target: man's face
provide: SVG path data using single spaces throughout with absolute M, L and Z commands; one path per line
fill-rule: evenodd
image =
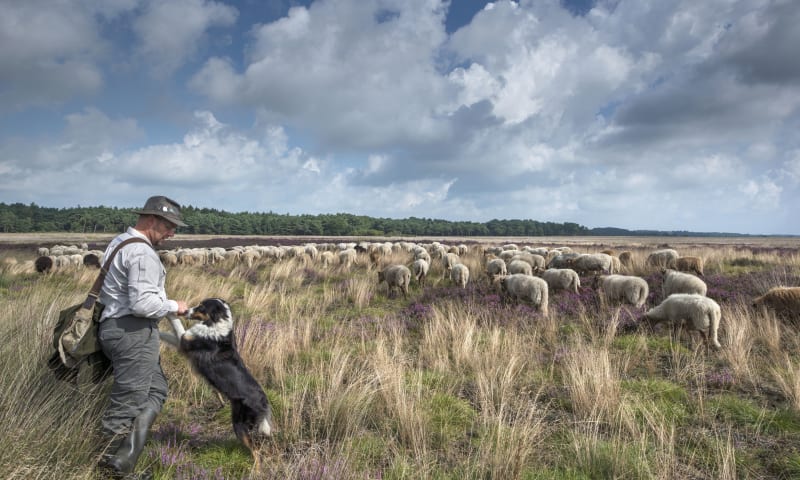
M 164 240 L 168 239 L 174 236 L 177 225 L 176 225 L 169 221 L 160 217 L 155 217 L 155 223 L 152 228 L 153 232 L 153 238 L 151 239 L 153 246 L 160 244 Z

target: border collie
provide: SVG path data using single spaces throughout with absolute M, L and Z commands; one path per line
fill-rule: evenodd
M 233 319 L 229 305 L 224 300 L 217 298 L 207 298 L 198 305 L 189 309 L 185 316 L 198 322 L 186 331 L 179 318 L 174 316 L 168 317 L 177 338 L 173 338 L 168 334 L 161 334 L 162 339 L 177 346 L 180 352 L 188 358 L 194 370 L 229 401 L 231 405 L 233 430 L 237 437 L 251 452 L 255 461 L 255 469 L 259 471 L 260 463 L 257 451 L 259 440 L 271 434 L 271 406 L 261 386 L 247 369 L 237 351 L 233 333 L 234 328 Z

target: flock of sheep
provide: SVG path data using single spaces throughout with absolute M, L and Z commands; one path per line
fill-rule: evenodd
M 386 282 L 389 294 L 398 291 L 407 297 L 411 279 L 424 286 L 434 261 L 438 261 L 444 276 L 455 285 L 465 287 L 471 279 L 484 272 L 486 279 L 508 298 L 531 304 L 546 316 L 550 294 L 560 290 L 579 292 L 582 276 L 591 278 L 593 287 L 607 303 L 631 305 L 640 309 L 646 304 L 650 289 L 644 278 L 623 273 L 631 270 L 632 254 L 628 252 L 576 253 L 569 247 L 547 248 L 508 244 L 499 246 L 463 245 L 448 246 L 440 243 L 386 242 L 352 242 L 348 243 L 327 243 L 286 246 L 245 246 L 229 248 L 182 248 L 159 251 L 164 266 L 210 264 L 228 262 L 244 263 L 249 267 L 265 259 L 276 261 L 289 258 L 302 258 L 327 268 L 336 265 L 346 269 L 367 258 L 378 270 L 378 284 Z M 707 287 L 703 279 L 704 263 L 701 257 L 681 256 L 673 249 L 662 249 L 648 253 L 645 268 L 662 270 L 664 276 L 662 286 L 663 302 L 645 312 L 644 321 L 653 324 L 664 322 L 677 326 L 685 325 L 690 332 L 701 332 L 706 348 L 720 348 L 718 334 L 721 312 L 718 303 L 706 296 Z M 35 263 L 36 271 L 43 272 L 82 265 L 99 267 L 104 252 L 92 251 L 85 245 L 78 246 L 55 246 L 49 249 L 40 248 Z M 776 287 L 754 300 L 753 305 L 770 307 L 780 314 L 798 315 L 800 311 L 800 287 Z M 461 259 L 475 249 L 481 260 L 483 272 L 472 272 Z M 402 263 L 390 263 L 403 253 L 409 261 Z

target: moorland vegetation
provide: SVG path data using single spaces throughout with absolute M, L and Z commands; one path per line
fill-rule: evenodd
M 661 273 L 644 262 L 656 244 L 634 247 L 627 274 L 643 277 L 650 285 L 648 301 L 640 308 L 608 303 L 591 288 L 591 278 L 582 278 L 580 290 L 552 292 L 547 316 L 523 302 L 503 298 L 486 278 L 484 253 L 473 247 L 459 259 L 472 272 L 466 288 L 454 285 L 444 274 L 441 262 L 434 258 L 424 287 L 412 281 L 408 297 L 388 295 L 386 283 L 379 285 L 377 271 L 387 264 L 411 264 L 411 254 L 399 248 L 373 262 L 362 252 L 353 265 L 323 264 L 304 255 L 278 260 L 262 258 L 251 265 L 233 261 L 169 267 L 167 289 L 171 296 L 196 302 L 207 297 L 223 297 L 232 304 L 240 353 L 272 401 L 276 433 L 264 448 L 263 472 L 256 477 L 248 451 L 236 441 L 230 426 L 230 411 L 174 350 L 162 345 L 162 364 L 170 383 L 170 394 L 138 466 L 150 469 L 157 479 L 246 478 L 327 479 L 719 479 L 800 478 L 800 324 L 751 305 L 751 300 L 776 285 L 800 286 L 800 249 L 793 247 L 687 244 L 676 247 L 682 254 L 703 257 L 708 295 L 721 305 L 720 350 L 707 352 L 684 334 L 639 326 L 643 312 L 661 302 Z M 44 363 L 50 352 L 50 330 L 59 310 L 83 299 L 98 271 L 90 268 L 66 268 L 42 275 L 31 268 L 35 252 L 4 250 L 0 274 L 0 477 L 10 479 L 93 479 L 98 454 L 95 435 L 110 382 L 93 385 L 83 371 L 76 386 L 55 380 Z M 594 244 L 580 249 L 592 253 L 605 248 Z M 544 237 L 536 245 L 554 246 Z

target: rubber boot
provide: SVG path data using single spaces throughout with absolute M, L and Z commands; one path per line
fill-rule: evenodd
M 133 472 L 139 457 L 143 451 L 151 425 L 153 424 L 158 412 L 150 408 L 146 408 L 134 419 L 131 430 L 127 436 L 123 438 L 115 454 L 103 458 L 100 462 L 100 467 L 105 468 L 117 475 L 122 476 Z

